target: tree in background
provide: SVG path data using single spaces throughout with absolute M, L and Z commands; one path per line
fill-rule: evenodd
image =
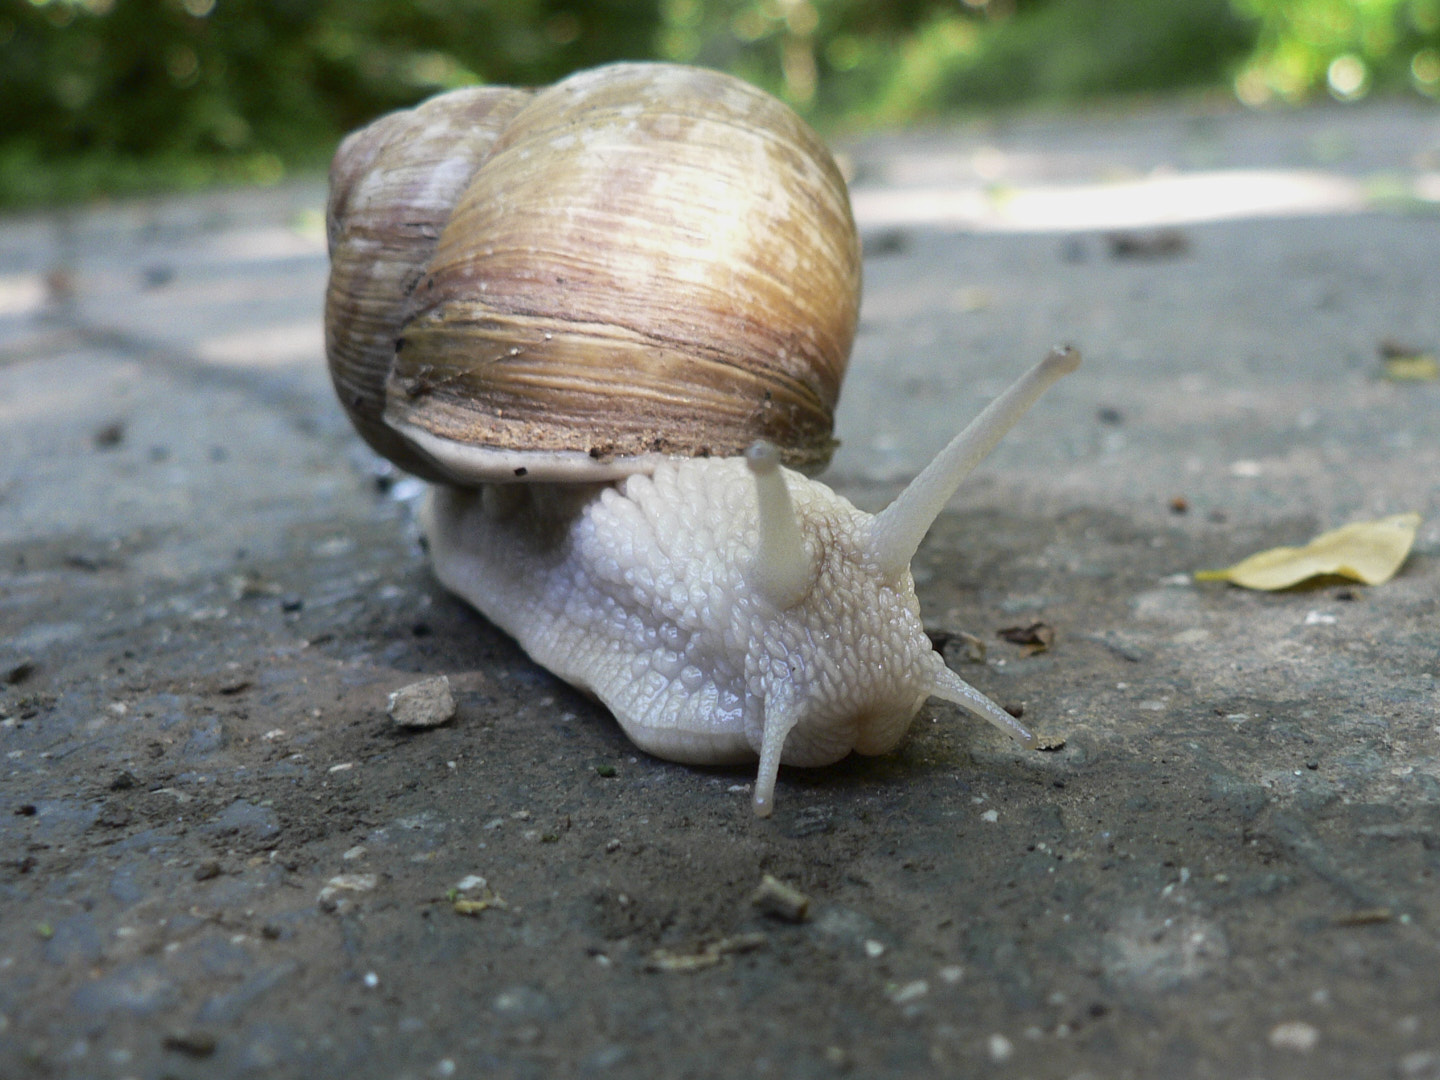
M 3 0 L 0 21 L 0 200 L 15 203 L 86 194 L 91 191 L 232 180 L 273 181 L 286 167 L 322 164 L 341 134 L 389 109 L 407 105 L 444 88 L 479 81 L 534 83 L 551 81 L 570 70 L 621 56 L 647 56 L 655 18 L 653 0 L 603 0 L 586 4 L 584 16 L 545 0 L 18 0 Z
M 1100 95 L 1177 89 L 1223 82 L 1253 44 L 1253 28 L 1231 12 L 1227 0 L 900 0 L 886 4 L 865 0 L 664 0 L 658 49 L 665 57 L 723 67 L 776 92 L 822 123 L 892 124 L 942 114 L 1027 103 L 1063 103 Z
M 1440 0 L 0 0 L 0 204 L 14 205 L 231 180 L 274 182 L 289 169 L 321 166 L 342 134 L 376 115 L 453 86 L 476 82 L 543 84 L 579 68 L 616 59 L 669 58 L 728 69 L 781 95 L 825 129 L 893 124 L 980 108 L 1067 103 L 1103 95 L 1221 86 L 1247 104 L 1291 103 L 1325 90 L 1344 100 L 1407 86 L 1435 98 L 1440 91 Z

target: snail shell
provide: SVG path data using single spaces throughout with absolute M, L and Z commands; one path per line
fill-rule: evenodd
M 327 348 L 335 389 L 358 429 L 375 449 L 418 476 L 464 484 L 506 480 L 599 480 L 650 470 L 662 457 L 736 456 L 760 438 L 776 444 L 786 465 L 813 472 L 833 453 L 833 416 L 859 313 L 860 249 L 843 179 L 822 142 L 791 110 L 765 93 L 725 74 L 672 64 L 620 64 L 585 71 L 537 92 L 507 88 L 462 89 L 381 119 L 345 139 L 335 159 L 327 220 L 332 266 L 326 305 Z

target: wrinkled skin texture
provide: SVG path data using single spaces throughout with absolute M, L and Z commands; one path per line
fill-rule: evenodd
M 818 483 L 790 471 L 784 475 L 812 563 L 815 580 L 799 602 L 781 612 L 746 581 L 758 536 L 755 482 L 741 458 L 664 463 L 652 476 L 634 476 L 614 487 L 493 486 L 477 493 L 436 487 L 424 516 L 435 570 L 442 582 L 515 637 L 534 660 L 604 702 L 636 745 L 662 758 L 691 763 L 741 762 L 761 753 L 766 722 L 791 725 L 779 761 L 804 767 L 830 764 L 851 751 L 879 755 L 898 744 L 944 665 L 923 631 L 909 569 L 888 581 L 865 551 L 872 518 Z

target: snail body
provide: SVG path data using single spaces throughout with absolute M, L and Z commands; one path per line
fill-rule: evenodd
M 859 306 L 859 250 L 843 182 L 819 139 L 775 99 L 725 75 L 669 65 L 624 64 L 583 73 L 543 91 L 456 92 L 371 126 L 343 143 L 332 174 L 327 342 L 336 389 L 366 440 L 401 466 L 436 482 L 421 518 L 437 578 L 515 638 L 534 660 L 607 705 L 635 745 L 662 758 L 695 764 L 760 759 L 753 806 L 770 813 L 779 764 L 813 766 L 893 749 L 929 696 L 951 700 L 1033 747 L 1035 737 L 947 668 L 924 632 L 908 564 L 925 533 L 959 483 L 1049 384 L 1079 363 L 1074 350 L 1057 350 L 992 403 L 880 514 L 871 516 L 800 471 L 821 467 L 832 450 L 831 423 Z M 456 153 L 447 143 L 478 124 L 478 145 Z M 415 162 L 440 154 L 433 176 Z M 512 195 L 505 177 L 528 178 Z

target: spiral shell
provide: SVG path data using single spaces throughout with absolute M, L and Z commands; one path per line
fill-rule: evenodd
M 512 479 L 596 479 L 645 470 L 662 456 L 733 456 L 760 438 L 772 440 L 793 467 L 816 471 L 831 455 L 833 414 L 857 321 L 860 278 L 859 246 L 843 179 L 820 139 L 786 105 L 741 81 L 716 72 L 665 64 L 620 64 L 584 71 L 539 92 L 501 88 L 462 89 L 381 119 L 344 140 L 334 162 L 328 218 L 332 268 L 326 308 L 327 347 L 337 393 L 360 431 L 375 448 L 413 473 L 462 483 Z

